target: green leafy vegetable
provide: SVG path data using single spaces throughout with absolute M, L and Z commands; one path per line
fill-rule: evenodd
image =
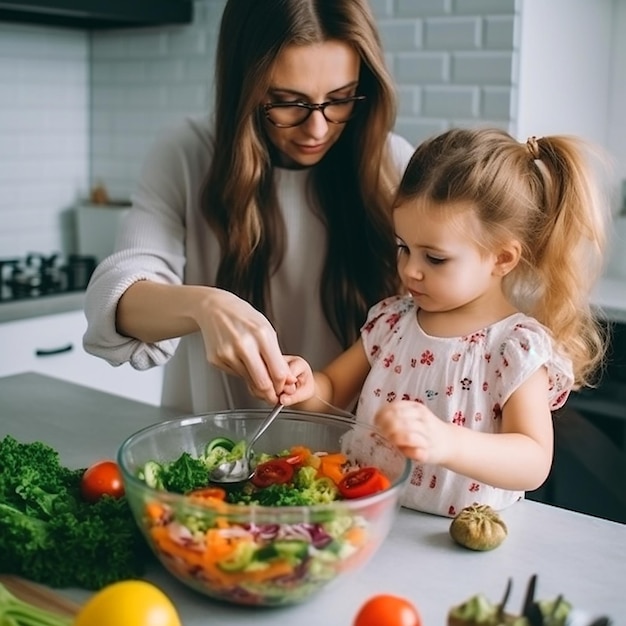
M 208 473 L 206 464 L 202 460 L 192 457 L 188 452 L 183 452 L 179 458 L 166 466 L 162 466 L 159 476 L 163 484 L 164 488 L 168 491 L 179 493 L 185 493 L 207 485 L 208 481 Z
M 15 596 L 0 582 L 0 624 L 8 626 L 71 626 L 73 620 L 40 608 L 19 599 Z
M 54 587 L 75 586 L 93 590 L 97 590 L 112 582 L 143 575 L 148 549 L 133 518 L 125 496 L 117 499 L 106 496 L 92 504 L 82 500 L 79 486 L 84 469 L 68 469 L 60 464 L 58 452 L 42 442 L 22 443 L 7 435 L 0 444 L 0 572 L 21 576 Z

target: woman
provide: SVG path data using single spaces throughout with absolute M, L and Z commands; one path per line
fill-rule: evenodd
M 413 150 L 408 142 L 390 133 L 395 119 L 395 97 L 371 11 L 364 0 L 228 0 L 223 16 L 218 41 L 215 120 L 189 120 L 162 137 L 146 160 L 132 208 L 117 241 L 117 251 L 99 265 L 87 290 L 85 310 L 88 322 L 84 343 L 86 350 L 116 365 L 127 362 L 140 370 L 168 362 L 162 403 L 189 412 L 257 406 L 249 391 L 280 394 L 292 381 L 283 353 L 300 354 L 320 368 L 354 340 L 371 304 L 396 291 L 395 244 L 389 211 L 392 195 Z

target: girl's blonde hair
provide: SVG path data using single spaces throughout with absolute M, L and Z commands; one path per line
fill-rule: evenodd
M 503 130 L 487 129 L 454 129 L 424 142 L 418 147 L 408 165 L 398 191 L 395 205 L 418 198 L 429 200 L 419 206 L 434 206 L 443 211 L 450 210 L 454 204 L 473 205 L 483 226 L 477 242 L 487 250 L 495 250 L 507 240 L 514 239 L 520 242 L 522 249 L 520 262 L 504 279 L 505 293 L 520 310 L 534 317 L 551 331 L 559 350 L 572 360 L 576 387 L 591 385 L 592 378 L 603 358 L 606 343 L 602 325 L 591 308 L 590 293 L 603 268 L 608 204 L 602 199 L 601 188 L 589 157 L 594 151 L 580 139 L 566 136 L 533 137 L 521 144 Z
M 396 94 L 386 67 L 377 28 L 367 0 L 229 0 L 223 14 L 218 42 L 216 66 L 215 151 L 202 194 L 203 213 L 220 241 L 221 256 L 216 285 L 237 293 L 271 318 L 269 279 L 284 258 L 286 231 L 280 214 L 272 170 L 272 146 L 264 130 L 265 119 L 260 109 L 269 87 L 272 68 L 283 48 L 292 45 L 304 46 L 333 40 L 347 43 L 359 54 L 361 62 L 358 94 L 367 96 L 357 116 L 349 122 L 338 140 L 312 171 L 309 191 L 312 203 L 326 227 L 328 242 L 323 273 L 320 283 L 320 299 L 329 324 L 345 348 L 355 340 L 370 306 L 398 290 L 395 260 L 395 244 L 390 208 L 401 175 L 391 156 L 388 140 L 396 116 Z

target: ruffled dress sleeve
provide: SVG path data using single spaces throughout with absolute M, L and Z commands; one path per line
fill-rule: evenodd
M 505 404 L 513 392 L 541 367 L 547 368 L 549 384 L 549 402 L 551 410 L 556 410 L 564 405 L 574 384 L 573 366 L 569 359 L 557 351 L 548 329 L 532 318 L 525 317 L 514 324 L 500 344 L 495 364 L 496 369 L 497 391 L 501 407 Z

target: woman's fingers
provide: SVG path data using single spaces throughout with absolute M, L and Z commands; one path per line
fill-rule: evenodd
M 268 319 L 248 303 L 228 292 L 221 292 L 211 303 L 211 310 L 203 312 L 198 322 L 204 339 L 207 358 L 210 363 L 229 373 L 242 377 L 256 396 L 276 400 L 277 396 L 289 382 L 290 370 L 280 349 L 275 331 Z

